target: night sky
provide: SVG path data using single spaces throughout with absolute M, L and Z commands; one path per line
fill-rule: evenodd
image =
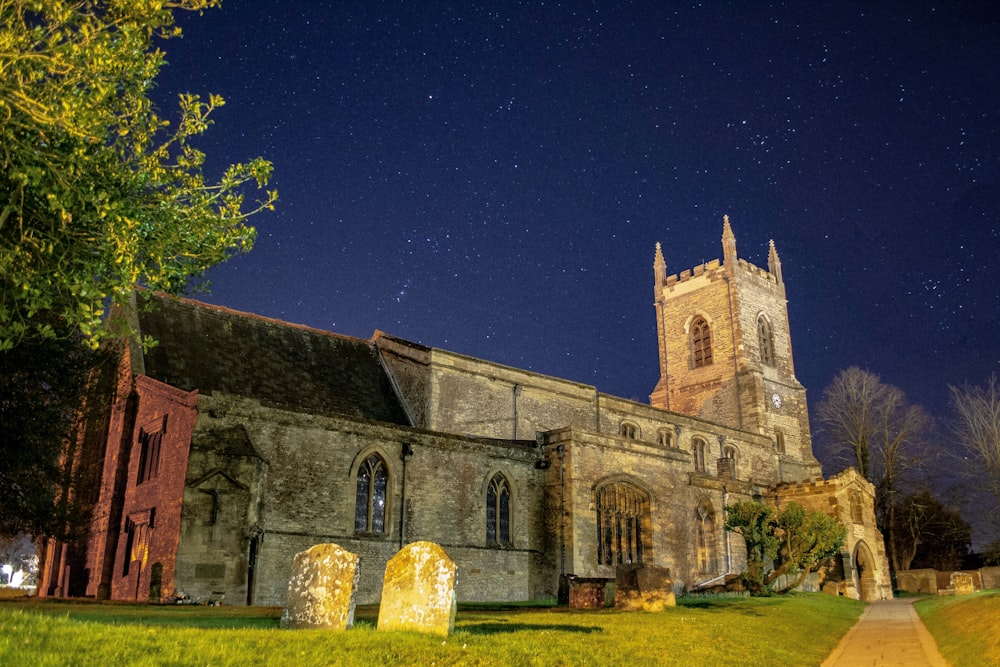
M 601 391 L 645 402 L 658 377 L 652 267 L 655 242 L 661 241 L 669 274 L 721 256 L 722 215 L 730 215 L 740 257 L 766 268 L 768 240 L 775 239 L 787 287 L 796 370 L 814 405 L 837 371 L 855 364 L 878 374 L 941 419 L 947 416 L 948 384 L 981 383 L 1000 367 L 1000 264 L 1000 12 L 988 3 L 614 3 L 382 3 L 228 0 L 222 9 L 181 16 L 185 38 L 164 43 L 168 61 L 154 94 L 164 112 L 173 109 L 177 92 L 220 93 L 228 102 L 198 146 L 209 154 L 208 173 L 217 177 L 224 165 L 262 155 L 275 163 L 278 212 L 259 217 L 256 249 L 213 270 L 209 302 L 363 338 L 378 329 L 428 345 L 594 385 Z

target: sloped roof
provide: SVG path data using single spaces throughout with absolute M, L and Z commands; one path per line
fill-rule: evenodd
M 263 404 L 301 412 L 338 415 L 408 425 L 407 416 L 377 355 L 374 345 L 370 342 L 185 299 L 147 294 L 155 306 L 150 310 L 140 305 L 138 314 L 140 333 L 152 336 L 159 343 L 144 354 L 145 374 L 168 384 L 188 391 L 196 389 L 205 394 L 220 392 L 256 399 Z

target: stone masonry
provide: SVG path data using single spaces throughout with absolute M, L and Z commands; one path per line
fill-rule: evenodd
M 662 247 L 655 248 L 653 276 L 660 377 L 647 405 L 602 393 L 597 388 L 408 341 L 377 330 L 367 341 L 183 299 L 140 292 L 133 318 L 139 333 L 160 341 L 149 351 L 132 342 L 121 351 L 121 363 L 87 399 L 109 407 L 68 454 L 81 480 L 93 477 L 94 514 L 86 544 L 46 544 L 41 595 L 89 595 L 127 600 L 169 599 L 176 594 L 234 604 L 284 605 L 294 556 L 318 543 L 335 543 L 361 558 L 357 603 L 380 601 L 385 564 L 406 544 L 423 540 L 440 545 L 460 569 L 454 591 L 459 600 L 534 600 L 585 587 L 596 601 L 621 566 L 647 565 L 670 573 L 674 593 L 717 586 L 745 566 L 744 544 L 724 529 L 725 505 L 754 497 L 778 503 L 792 500 L 828 512 L 849 527 L 846 550 L 824 575 L 845 595 L 881 598 L 889 593 L 882 538 L 875 529 L 872 494 L 864 481 L 846 474 L 824 481 L 812 452 L 805 390 L 795 378 L 784 279 L 773 242 L 765 270 L 739 258 L 729 218 L 723 220 L 723 258 L 668 276 Z

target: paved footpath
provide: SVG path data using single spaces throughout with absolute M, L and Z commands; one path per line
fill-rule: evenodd
M 904 598 L 871 603 L 854 626 L 849 631 L 821 666 L 826 667 L 895 666 L 904 667 L 944 667 L 948 664 L 940 653 L 934 640 L 913 608 L 914 598 Z

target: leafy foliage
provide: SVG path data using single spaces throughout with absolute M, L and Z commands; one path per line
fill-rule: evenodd
M 786 592 L 799 585 L 810 572 L 814 571 L 838 552 L 846 535 L 846 529 L 832 517 L 819 512 L 808 512 L 798 503 L 790 503 L 780 512 L 765 504 L 753 501 L 743 501 L 727 507 L 726 528 L 744 537 L 747 551 L 747 569 L 743 576 L 743 584 L 754 596 L 771 593 L 775 581 L 784 574 L 794 576 L 780 592 Z M 777 566 L 771 567 L 776 560 Z
M 246 218 L 273 205 L 277 193 L 268 191 L 252 205 L 244 202 L 246 187 L 264 188 L 271 176 L 272 164 L 260 158 L 230 166 L 216 183 L 207 182 L 202 169 L 206 157 L 191 141 L 209 127 L 211 113 L 224 103 L 219 96 L 181 95 L 178 120 L 173 126 L 154 109 L 148 94 L 165 57 L 155 41 L 180 35 L 174 21 L 173 10 L 201 10 L 218 4 L 218 0 L 0 0 L 0 350 L 10 349 L 27 338 L 64 336 L 76 330 L 95 348 L 102 338 L 122 331 L 106 331 L 99 325 L 108 302 L 123 305 L 135 283 L 176 294 L 215 263 L 251 248 L 255 235 Z
M 68 479 L 71 467 L 64 457 L 66 439 L 81 415 L 81 397 L 92 370 L 108 357 L 105 352 L 94 351 L 77 339 L 50 339 L 32 338 L 24 341 L 14 349 L 0 352 L 0 493 L 0 535 L 13 536 L 23 533 L 64 537 L 81 524 L 87 506 L 70 486 Z

